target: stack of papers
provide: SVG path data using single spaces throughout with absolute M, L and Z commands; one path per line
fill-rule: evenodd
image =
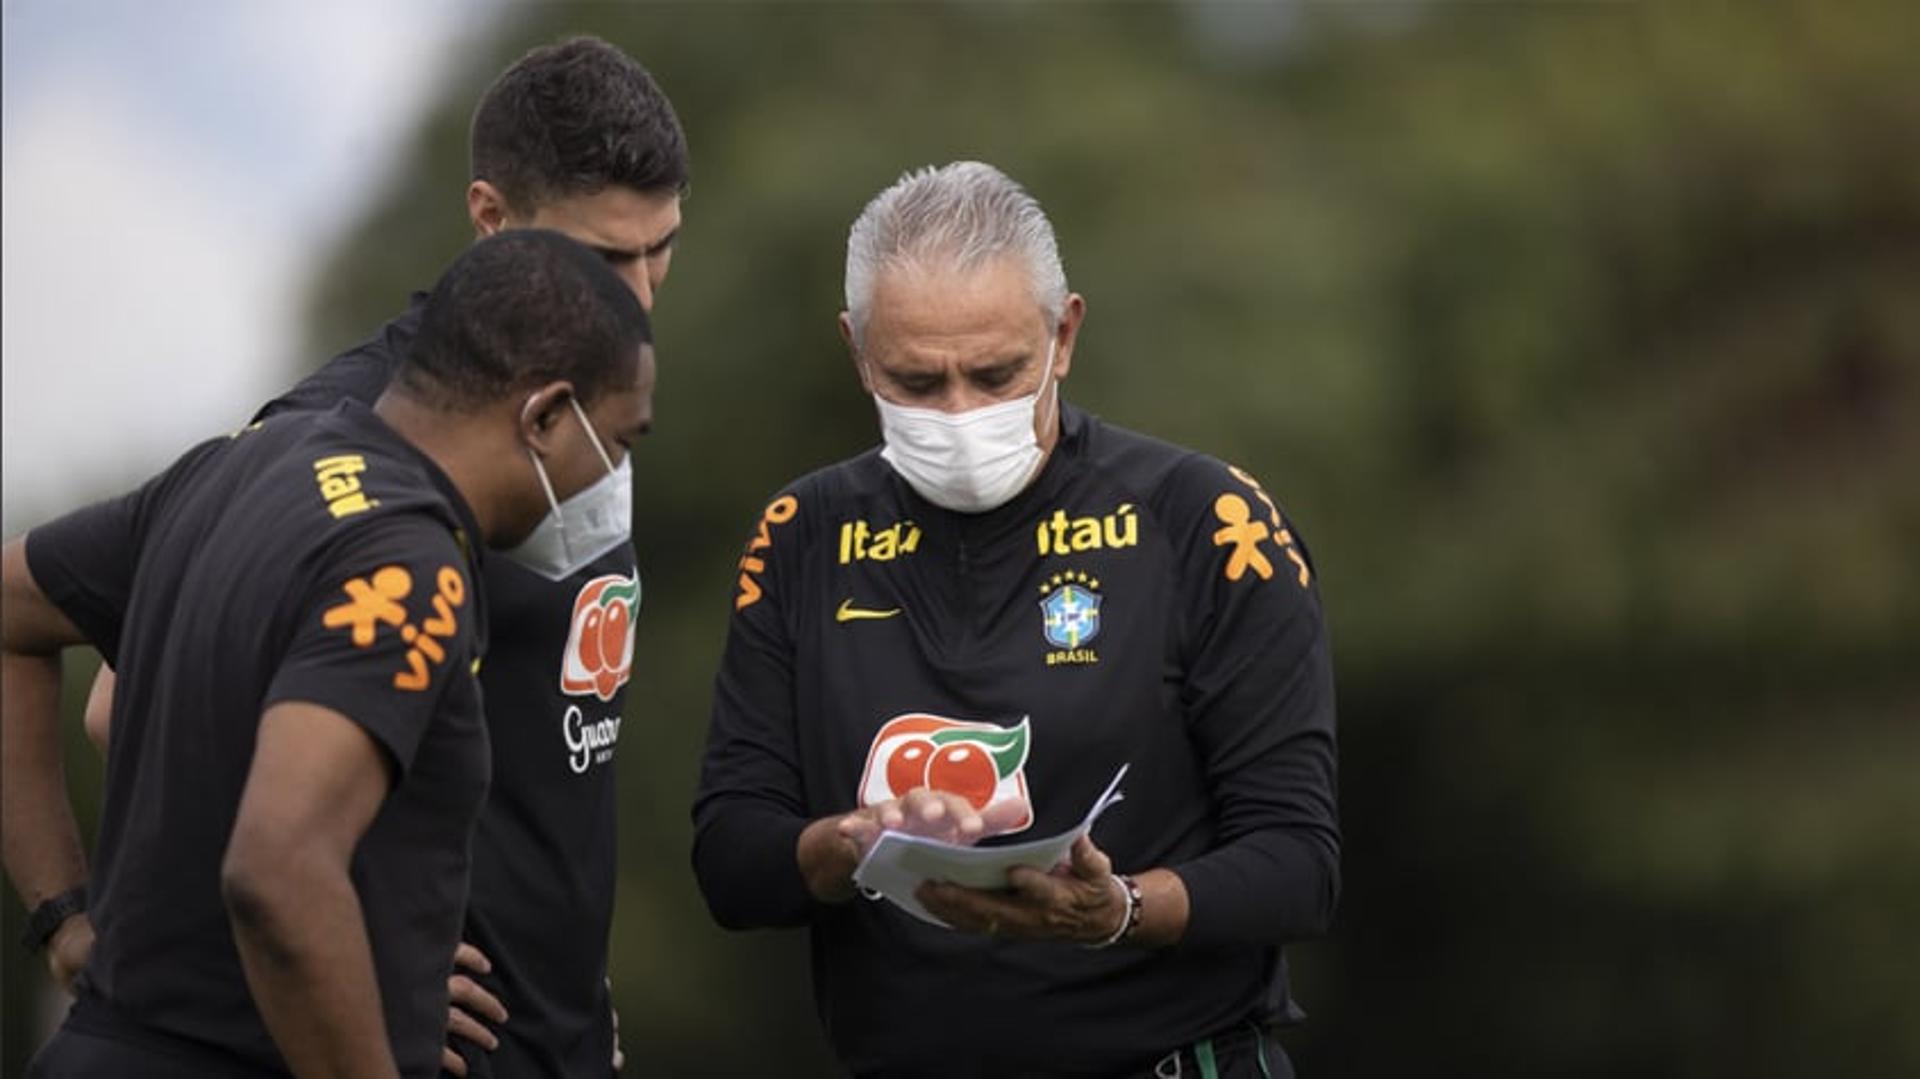
M 1094 822 L 1107 808 L 1125 798 L 1119 786 L 1129 766 L 1123 765 L 1078 826 L 1054 836 L 1010 845 L 990 847 L 967 846 L 891 831 L 883 832 L 854 872 L 853 881 L 872 898 L 884 898 L 921 920 L 947 928 L 952 927 L 926 910 L 913 894 L 923 881 L 942 881 L 980 889 L 1002 889 L 1008 887 L 1007 872 L 1016 866 L 1027 866 L 1045 872 L 1068 862 L 1072 843 L 1090 831 Z

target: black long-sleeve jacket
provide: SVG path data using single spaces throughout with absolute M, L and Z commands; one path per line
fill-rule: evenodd
M 1216 459 L 1122 430 L 1068 406 L 1060 442 L 1036 482 L 1004 507 L 979 515 L 952 514 L 922 500 L 874 451 L 800 479 L 768 504 L 742 556 L 695 811 L 695 871 L 716 919 L 726 927 L 811 926 L 816 1000 L 834 1047 L 855 1073 L 967 1075 L 1097 1072 L 1149 1064 L 1163 1052 L 1244 1022 L 1295 1018 L 1279 945 L 1324 932 L 1338 897 L 1333 675 L 1315 573 L 1300 536 L 1253 477 Z M 1192 904 L 1185 939 L 1165 951 L 992 940 L 931 927 L 882 902 L 823 905 L 811 899 L 794 860 L 797 837 L 809 821 L 930 784 L 986 803 L 1024 793 L 1034 808 L 1021 840 L 1073 827 L 1121 763 L 1130 763 L 1123 801 L 1098 821 L 1093 837 L 1123 872 L 1168 866 L 1182 877 Z

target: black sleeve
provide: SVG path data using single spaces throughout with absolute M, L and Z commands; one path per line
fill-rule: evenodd
M 187 452 L 168 469 L 131 492 L 77 510 L 29 532 L 25 541 L 25 555 L 36 585 L 88 639 L 110 665 L 116 663 L 121 630 L 145 538 L 153 514 L 182 477 L 192 471 L 200 459 L 231 440 L 223 437 L 202 443 Z
M 787 611 L 797 599 L 798 565 L 792 554 L 809 507 L 793 495 L 784 495 L 770 503 L 743 556 L 729 633 L 715 686 L 715 697 L 694 811 L 695 835 L 692 864 L 715 921 L 727 928 L 800 925 L 808 919 L 813 900 L 797 867 L 797 838 L 809 823 L 796 734 L 793 643 Z
M 1331 919 L 1339 891 L 1335 719 L 1332 665 L 1316 579 L 1300 539 L 1272 499 L 1249 474 L 1198 454 L 1181 465 L 1167 485 L 1163 501 L 1173 534 L 1184 536 L 1181 594 L 1188 597 L 1183 619 L 1181 704 L 1190 733 L 1200 752 L 1216 818 L 1218 847 L 1174 868 L 1187 887 L 1191 910 L 1184 944 L 1199 947 L 1235 942 L 1275 943 L 1323 934 Z
M 310 702 L 339 712 L 367 730 L 388 752 L 400 773 L 406 770 L 451 678 L 473 678 L 474 604 L 467 565 L 453 536 L 441 522 L 421 514 L 369 520 L 329 548 L 312 577 L 291 645 L 268 688 L 262 707 L 286 701 Z

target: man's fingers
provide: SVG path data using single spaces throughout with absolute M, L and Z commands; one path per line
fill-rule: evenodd
M 1026 800 L 1019 798 L 1006 798 L 987 806 L 980 814 L 985 832 L 997 834 L 1010 830 L 1021 824 L 1027 817 L 1029 806 Z
M 968 932 L 1001 935 L 1011 925 L 1011 919 L 1001 906 L 985 895 L 958 885 L 930 881 L 922 884 L 916 891 L 916 896 L 929 911 L 956 928 Z
M 1027 803 L 1020 799 L 1008 799 L 980 811 L 964 796 L 921 786 L 896 799 L 878 804 L 859 814 L 849 814 L 838 826 L 841 835 L 854 841 L 864 849 L 884 829 L 960 843 L 971 843 L 986 836 L 1008 831 L 1022 824 L 1028 817 Z
M 501 1001 L 490 992 L 464 975 L 455 975 L 448 980 L 449 993 L 453 1004 L 468 1011 L 481 1015 L 497 1023 L 505 1022 L 509 1015 Z
M 72 985 L 77 971 L 61 962 L 51 952 L 48 956 L 48 965 L 49 971 L 59 990 L 63 993 L 71 995 L 73 991 Z
M 457 946 L 454 958 L 455 967 L 483 974 L 492 972 L 491 960 L 476 947 L 464 941 Z
M 927 834 L 935 831 L 949 816 L 949 809 L 940 793 L 924 786 L 910 791 L 899 800 L 900 808 L 910 827 L 918 834 Z
M 447 1028 L 449 1032 L 481 1046 L 490 1051 L 498 1048 L 499 1042 L 494 1034 L 471 1016 L 457 1008 L 450 1008 Z
M 1017 866 L 1008 871 L 1008 885 L 1016 894 L 1040 904 L 1052 903 L 1057 882 L 1048 874 L 1027 866 Z
M 861 814 L 849 814 L 841 818 L 835 829 L 839 836 L 854 843 L 857 851 L 863 855 L 878 838 L 882 827 L 879 823 Z
M 456 1076 L 465 1077 L 468 1073 L 467 1066 L 463 1058 L 449 1047 L 443 1046 L 442 1066 L 444 1071 Z
M 613 1037 L 613 1047 L 611 1063 L 613 1071 L 617 1073 L 623 1070 L 625 1061 L 625 1055 L 620 1040 L 620 1025 L 618 1009 L 610 1004 L 609 1008 Z M 606 983 L 610 994 L 613 989 L 609 978 Z
M 1094 844 L 1089 836 L 1083 835 L 1073 843 L 1070 853 L 1071 864 L 1074 875 L 1084 880 L 1104 880 L 1112 871 L 1111 859 Z
M 95 940 L 95 934 L 88 917 L 83 913 L 70 917 L 60 925 L 49 942 L 46 951 L 46 959 L 50 973 L 63 993 L 72 993 L 74 980 L 79 972 L 86 964 Z
M 858 813 L 849 813 L 842 816 L 835 824 L 836 833 L 845 838 L 853 839 L 875 827 L 874 823 Z

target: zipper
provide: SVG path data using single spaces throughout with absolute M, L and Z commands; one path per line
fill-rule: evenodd
M 964 538 L 956 538 L 957 576 L 961 594 L 960 599 L 964 625 L 971 629 L 972 601 L 972 594 L 968 579 L 970 574 L 970 568 L 967 547 Z

